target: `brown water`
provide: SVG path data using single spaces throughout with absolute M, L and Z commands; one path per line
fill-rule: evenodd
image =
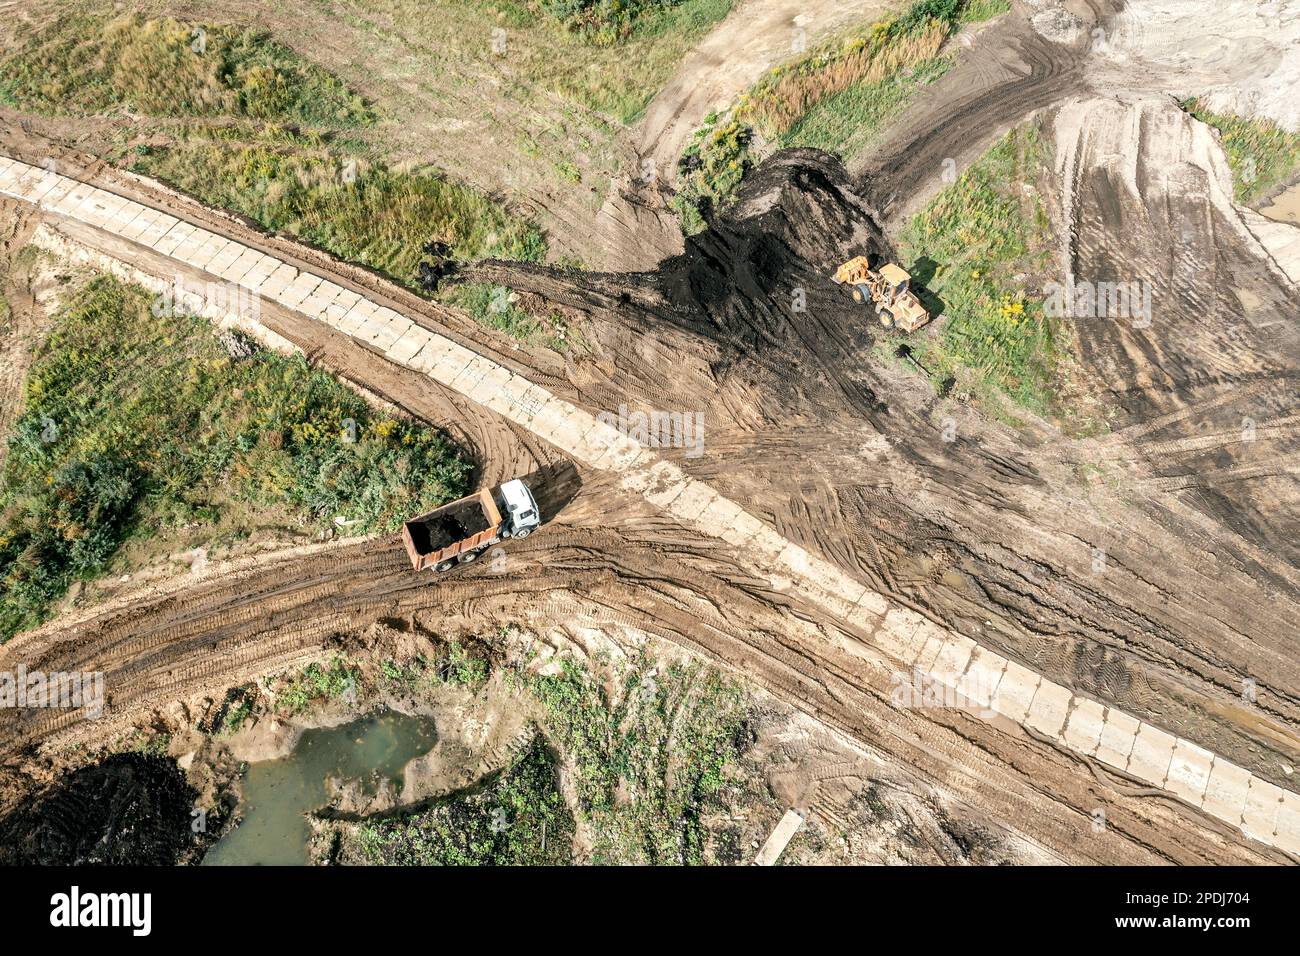
M 1287 189 L 1273 199 L 1269 206 L 1263 207 L 1259 210 L 1263 215 L 1275 220 L 1300 225 L 1300 181 Z
M 244 800 L 239 809 L 244 821 L 219 841 L 207 854 L 202 865 L 306 865 L 310 829 L 304 814 L 327 804 L 326 779 L 331 777 L 360 781 L 371 794 L 384 777 L 400 782 L 402 768 L 412 759 L 430 751 L 437 739 L 433 720 L 389 711 L 336 727 L 305 731 L 291 755 L 279 759 L 250 763 L 244 778 Z

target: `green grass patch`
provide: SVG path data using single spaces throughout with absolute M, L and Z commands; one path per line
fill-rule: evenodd
M 514 294 L 506 287 L 483 283 L 464 283 L 451 287 L 443 297 L 445 301 L 465 310 L 481 325 L 503 333 L 527 345 L 543 346 L 562 353 L 569 349 L 574 339 L 563 318 L 553 313 L 543 318 L 534 315 L 518 305 Z
M 757 161 L 755 141 L 767 148 L 813 147 L 851 157 L 864 152 L 892 119 L 901 113 L 917 90 L 941 77 L 952 66 L 953 58 L 939 53 L 952 31 L 969 17 L 990 15 L 997 2 L 966 3 L 961 0 L 918 0 L 902 13 L 873 23 L 860 25 L 769 71 L 722 116 L 711 115 L 684 150 L 679 166 L 679 191 L 673 202 L 687 235 L 702 231 L 710 215 L 730 204 L 746 171 Z
M 357 831 L 356 845 L 366 863 L 388 865 L 564 865 L 571 861 L 575 824 L 559 789 L 557 760 L 539 734 L 505 770 L 469 793 L 458 794 L 418 812 L 362 824 Z
M 338 699 L 355 690 L 359 672 L 358 668 L 341 656 L 336 656 L 327 664 L 313 663 L 291 676 L 275 697 L 275 707 L 278 711 L 292 715 L 303 713 L 314 705 Z
M 489 257 L 541 262 L 545 255 L 545 237 L 534 225 L 511 216 L 493 199 L 430 170 L 399 171 L 378 163 L 339 155 L 322 145 L 241 144 L 195 137 L 137 156 L 135 170 L 168 181 L 210 204 L 236 210 L 270 229 L 296 235 L 344 259 L 376 269 L 408 284 L 414 284 L 426 243 L 446 243 L 453 257 L 466 261 Z
M 1047 267 L 1051 254 L 1050 226 L 1044 209 L 1035 194 L 1025 194 L 1020 187 L 1035 181 L 1043 159 L 1037 130 L 1027 125 L 1009 133 L 908 223 L 901 235 L 901 254 L 933 311 L 941 307 L 948 320 L 936 336 L 917 335 L 907 338 L 917 358 L 938 381 L 953 378 L 977 400 L 999 390 L 1021 405 L 1041 414 L 1051 410 L 1063 332 L 1038 301 L 1028 299 L 1012 277 Z
M 597 674 L 571 661 L 564 661 L 562 673 L 552 676 L 523 675 L 518 678 L 544 707 L 546 730 L 573 768 L 579 808 L 593 837 L 593 862 L 611 864 L 690 864 L 704 862 L 707 837 L 703 816 L 717 805 L 729 766 L 738 757 L 737 736 L 747 711 L 741 687 L 702 664 L 626 667 L 609 674 Z M 607 692 L 607 677 L 620 687 L 616 696 Z
M 873 142 L 888 123 L 902 112 L 917 90 L 941 77 L 953 63 L 949 56 L 924 59 L 900 72 L 891 74 L 880 81 L 858 83 L 818 101 L 779 137 L 781 147 L 814 147 L 849 157 L 860 154 Z
M 1214 127 L 1218 132 L 1231 169 L 1236 201 L 1247 205 L 1293 179 L 1300 168 L 1300 134 L 1290 133 L 1269 119 L 1249 119 L 1212 112 L 1202 107 L 1196 98 L 1181 102 L 1182 108 L 1197 119 Z
M 147 19 L 133 12 L 114 16 L 70 16 L 57 18 L 36 32 L 20 32 L 17 51 L 0 63 L 0 89 L 11 104 L 35 112 L 93 114 L 121 108 L 153 116 L 232 116 L 258 120 L 271 119 L 329 126 L 353 126 L 371 123 L 376 118 L 366 103 L 337 79 L 260 32 L 226 26 L 181 22 L 169 18 Z
M 276 509 L 299 514 L 325 528 L 341 515 L 352 534 L 391 531 L 408 517 L 465 494 L 471 466 L 442 435 L 375 411 L 353 392 L 298 357 L 286 357 L 217 335 L 207 320 L 163 307 L 160 299 L 109 278 L 97 278 L 70 297 L 32 363 L 0 478 L 0 639 L 36 625 L 72 583 L 101 575 L 127 540 L 159 537 L 182 528 L 216 527 L 230 509 Z

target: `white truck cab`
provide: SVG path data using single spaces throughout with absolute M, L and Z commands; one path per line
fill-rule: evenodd
M 537 504 L 531 492 L 522 480 L 514 479 L 503 483 L 499 487 L 500 504 L 504 519 L 503 537 L 522 538 L 527 537 L 540 523 L 540 516 Z

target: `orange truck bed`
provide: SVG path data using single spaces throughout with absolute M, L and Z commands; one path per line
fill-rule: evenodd
M 415 570 L 423 570 L 455 558 L 461 554 L 490 544 L 499 538 L 502 517 L 489 489 L 484 488 L 472 495 L 405 522 L 402 534 L 408 554 Z

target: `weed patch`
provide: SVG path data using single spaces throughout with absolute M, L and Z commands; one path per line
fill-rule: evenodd
M 0 638 L 40 623 L 50 604 L 74 582 L 101 575 L 127 539 L 161 536 L 181 527 L 215 526 L 234 502 L 256 509 L 286 508 L 327 529 L 338 517 L 353 534 L 395 530 L 406 516 L 428 510 L 465 493 L 470 466 L 442 435 L 374 411 L 356 394 L 304 361 L 242 345 L 236 360 L 205 319 L 155 308 L 156 300 L 139 288 L 99 277 L 71 296 L 28 372 L 22 414 L 15 422 L 0 478 Z

